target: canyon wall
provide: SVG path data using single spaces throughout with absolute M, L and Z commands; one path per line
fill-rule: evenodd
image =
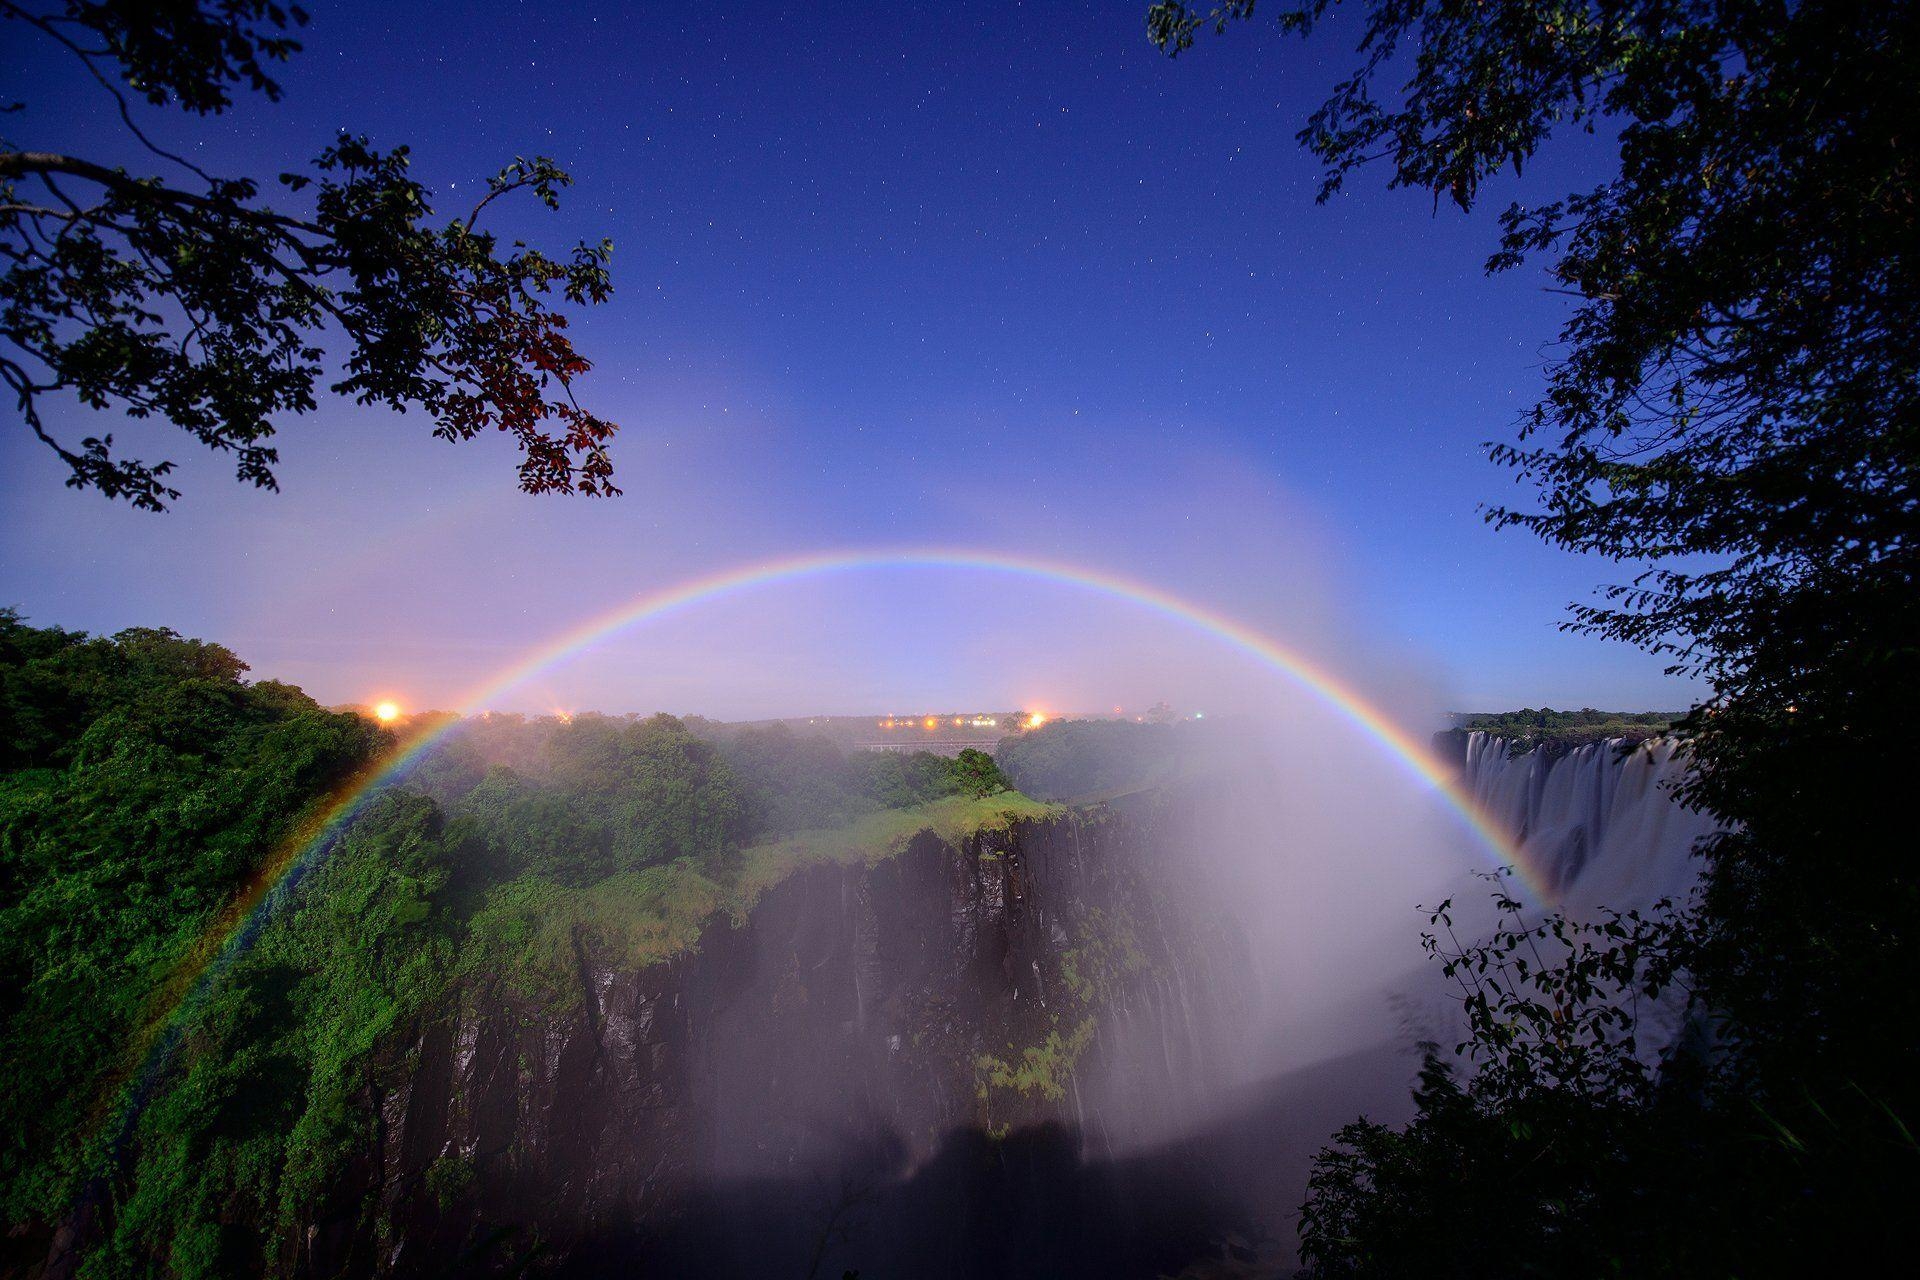
M 377 1142 L 327 1218 L 310 1228 L 292 1269 L 310 1275 L 465 1273 L 770 1275 L 1155 1276 L 1264 1238 L 1284 1248 L 1311 1152 L 1359 1109 L 1389 1119 L 1405 1109 L 1406 1045 L 1388 1042 L 1283 1078 L 1249 1082 L 1243 1034 L 1262 1005 L 1239 912 L 1210 900 L 1180 841 L 1195 825 L 1179 801 L 1160 794 L 949 844 L 926 832 L 885 860 L 805 867 L 768 891 L 743 918 L 715 917 L 692 950 L 659 964 L 631 965 L 579 938 L 573 991 L 537 1001 L 483 980 L 383 1056 L 367 1086 L 383 1120 Z M 1507 741 L 1474 733 L 1463 742 L 1463 780 L 1568 905 L 1637 906 L 1686 891 L 1697 869 L 1690 848 L 1712 825 L 1672 799 L 1681 764 L 1671 742 L 1515 752 Z
M 1176 1131 L 1232 1086 L 1233 1037 L 1250 999 L 1245 943 L 1166 857 L 1166 801 L 985 833 L 956 847 L 926 833 L 876 865 L 816 865 L 767 891 L 744 920 L 716 917 L 691 953 L 638 969 L 580 942 L 577 990 L 536 1004 L 497 985 L 479 985 L 385 1056 L 368 1085 L 382 1120 L 378 1141 L 330 1217 L 308 1230 L 293 1268 L 309 1275 L 596 1269 L 618 1264 L 714 1274 L 827 1274 L 915 1250 L 936 1221 L 954 1237 L 947 1254 L 905 1264 L 913 1274 L 1045 1274 L 1046 1254 L 1057 1254 L 1058 1274 L 1151 1274 L 1196 1249 L 1221 1216 L 1197 1186 L 1155 1198 L 1170 1220 L 1139 1211 L 1128 1162 Z M 966 1221 L 967 1203 L 1004 1219 L 989 1233 Z M 1021 1256 L 975 1257 L 991 1240 Z M 1020 1216 L 1041 1214 L 1021 1247 Z

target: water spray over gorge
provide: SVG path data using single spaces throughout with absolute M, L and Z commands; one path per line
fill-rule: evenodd
M 850 6 L 0 0 L 0 1275 L 0 1280 L 431 1280 L 628 1276 L 760 1280 L 1760 1280 L 1887 1271 L 1920 1248 L 1920 889 L 1902 797 L 1920 705 L 1919 406 L 1919 0 L 1638 0 Z
M 1346 992 L 1374 1038 L 1356 1045 L 1301 1044 L 1315 1024 L 1298 1023 L 1284 1069 L 1256 1036 L 1284 979 L 1261 937 L 1287 918 L 1196 833 L 1218 837 L 1225 759 L 1209 741 L 1196 753 L 1211 769 L 1114 799 L 909 836 L 894 850 L 802 862 L 740 909 L 711 916 L 671 955 L 638 967 L 591 927 L 573 927 L 549 987 L 479 984 L 414 1039 L 392 1044 L 374 1081 L 384 1125 L 362 1168 L 361 1196 L 393 1224 L 385 1257 L 359 1258 L 368 1225 L 343 1217 L 310 1238 L 308 1264 L 319 1275 L 371 1266 L 405 1276 L 486 1241 L 506 1266 L 516 1237 L 535 1230 L 572 1273 L 627 1266 L 728 1275 L 874 1273 L 936 1276 L 1159 1275 L 1208 1258 L 1273 1256 L 1286 1239 L 1312 1150 L 1348 1111 L 1392 1107 L 1415 1063 L 1395 1034 L 1388 983 Z M 1516 769 L 1534 776 L 1526 830 L 1553 867 L 1607 869 L 1601 850 L 1633 861 L 1626 889 L 1664 892 L 1687 868 L 1634 845 L 1614 825 L 1656 831 L 1683 819 L 1617 743 L 1596 743 L 1550 761 L 1506 755 L 1506 741 L 1473 735 L 1468 781 L 1491 788 Z M 1241 828 L 1238 840 L 1288 847 L 1287 821 L 1276 813 L 1271 833 Z M 1053 746 L 1039 733 L 1009 760 Z M 1057 754 L 1026 782 L 1040 792 Z
M 1324 662 L 1157 587 L 1058 563 L 943 550 L 801 557 L 657 590 L 567 633 L 485 682 L 459 715 L 411 714 L 390 698 L 345 720 L 393 735 L 303 815 L 138 1011 L 90 1128 L 139 1199 L 178 1155 L 157 1139 L 188 1097 L 225 1097 L 209 1036 L 265 1035 L 286 1060 L 352 1064 L 270 1102 L 326 1175 L 291 1219 L 243 1218 L 281 1269 L 312 1276 L 551 1273 L 594 1275 L 621 1268 L 708 1275 L 1155 1276 L 1211 1263 L 1273 1270 L 1291 1255 L 1308 1165 L 1330 1130 L 1357 1111 L 1396 1114 L 1416 1064 L 1407 1010 L 1424 997 L 1413 911 L 1501 864 L 1520 869 L 1531 903 L 1573 902 L 1594 886 L 1642 901 L 1686 887 L 1689 842 L 1707 828 L 1674 807 L 1672 744 L 1599 741 L 1562 750 L 1456 729 L 1429 743 Z M 815 717 L 756 723 L 584 713 L 528 717 L 485 708 L 647 623 L 764 589 L 868 572 L 996 576 L 1149 614 L 1226 712 Z M 104 1215 L 89 1190 L 45 1246 L 48 1275 L 71 1274 L 139 1215 Z M 949 728 L 999 737 L 949 758 L 915 747 Z M 260 1034 L 228 1026 L 234 1008 L 266 1010 Z M 371 980 L 378 1005 L 339 1002 Z

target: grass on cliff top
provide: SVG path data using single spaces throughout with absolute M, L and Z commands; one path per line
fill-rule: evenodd
M 951 845 L 983 832 L 1008 830 L 1015 821 L 1058 817 L 1063 807 L 1037 802 L 1015 791 L 982 798 L 951 797 L 914 807 L 874 812 L 840 828 L 810 831 L 743 850 L 731 885 L 707 877 L 692 858 L 618 875 L 587 885 L 571 887 L 529 875 L 496 886 L 471 921 L 461 964 L 470 973 L 498 974 L 513 988 L 552 1011 L 572 1005 L 581 998 L 582 967 L 588 959 L 642 968 L 694 949 L 707 922 L 724 908 L 740 921 L 766 892 L 799 870 L 821 864 L 872 865 L 903 851 L 916 835 L 927 830 Z
M 695 946 L 704 922 L 727 902 L 727 891 L 702 874 L 690 858 L 615 876 L 584 886 L 568 886 L 528 875 L 497 886 L 471 921 L 462 956 L 462 968 L 471 974 L 498 974 L 522 994 L 554 1007 L 572 1004 L 580 996 L 581 969 L 587 957 L 616 958 L 638 967 L 658 962 Z
M 902 851 L 919 832 L 930 831 L 951 846 L 984 831 L 1007 831 L 1016 820 L 1056 818 L 1065 812 L 1062 806 L 1035 801 L 1013 790 L 982 798 L 956 796 L 905 809 L 890 809 L 871 813 L 843 827 L 806 832 L 744 849 L 733 898 L 736 914 L 745 915 L 765 892 L 798 870 L 817 864 L 872 865 Z

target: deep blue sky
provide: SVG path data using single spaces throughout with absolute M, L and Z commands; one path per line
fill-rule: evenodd
M 935 542 L 1073 558 L 1145 577 L 1260 623 L 1383 690 L 1417 684 L 1448 705 L 1679 706 L 1688 695 L 1644 655 L 1555 632 L 1565 604 L 1622 572 L 1483 526 L 1477 504 L 1526 496 L 1483 455 L 1532 397 L 1562 306 L 1534 270 L 1482 277 L 1503 187 L 1471 218 L 1364 177 L 1327 207 L 1313 203 L 1318 171 L 1292 134 L 1351 53 L 1345 31 L 1304 44 L 1249 26 L 1170 63 L 1144 41 L 1143 3 L 800 6 L 317 3 L 281 105 L 250 99 L 221 122 L 143 114 L 153 132 L 209 167 L 270 174 L 316 152 L 341 125 L 412 148 L 449 212 L 512 155 L 550 153 L 577 179 L 562 215 L 522 208 L 502 224 L 552 247 L 602 233 L 615 239 L 616 299 L 576 326 L 595 368 L 581 398 L 625 426 L 616 459 L 627 496 L 604 504 L 516 495 L 506 441 L 439 445 L 418 414 L 399 419 L 335 402 L 284 429 L 281 495 L 246 492 L 164 429 L 69 411 L 54 419 L 72 437 L 108 428 L 137 454 L 179 458 L 185 496 L 171 515 L 145 516 L 60 487 L 59 467 L 20 429 L 0 433 L 0 597 L 39 621 L 89 629 L 160 624 L 230 643 L 256 666 L 336 701 L 387 693 L 444 705 L 538 639 L 641 590 L 736 563 L 810 549 Z M 772 593 L 635 636 L 526 697 L 574 704 L 739 714 L 1184 696 L 1190 644 L 1114 608 L 993 580 L 880 574 Z M 6 74 L 31 107 L 5 126 L 15 140 L 135 160 L 99 93 L 9 29 Z M 1559 153 L 1528 174 L 1530 191 L 1556 191 L 1593 158 Z

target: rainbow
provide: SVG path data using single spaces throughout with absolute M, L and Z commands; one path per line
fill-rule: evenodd
M 167 1028 L 202 991 L 216 968 L 244 952 L 269 916 L 276 897 L 294 886 L 322 856 L 365 802 L 456 727 L 461 717 L 476 714 L 539 673 L 564 663 L 619 632 L 731 594 L 822 575 L 892 568 L 988 571 L 1075 588 L 1142 606 L 1248 655 L 1307 690 L 1380 745 L 1388 755 L 1443 798 L 1451 810 L 1500 863 L 1513 866 L 1539 902 L 1552 901 L 1546 884 L 1504 831 L 1483 812 L 1430 750 L 1338 676 L 1231 618 L 1146 583 L 1072 564 L 967 550 L 901 549 L 812 554 L 747 565 L 643 594 L 557 636 L 462 699 L 457 716 L 439 717 L 399 741 L 393 750 L 335 791 L 286 839 L 209 931 L 206 940 L 157 995 L 146 1048 L 149 1075 L 168 1041 Z
M 1394 758 L 1445 799 L 1449 807 L 1494 855 L 1528 873 L 1510 836 L 1485 814 L 1432 752 L 1346 681 L 1242 623 L 1148 584 L 1085 567 L 1039 559 L 969 551 L 909 549 L 905 550 L 814 554 L 744 566 L 641 596 L 560 635 L 496 677 L 463 704 L 462 715 L 482 711 L 488 703 L 547 670 L 560 665 L 619 632 L 733 593 L 824 574 L 888 568 L 923 568 L 992 571 L 1077 588 L 1140 605 L 1220 641 L 1290 678 L 1380 744 Z M 394 765 L 396 769 L 427 743 L 422 742 Z M 1545 900 L 1544 882 L 1528 885 Z

